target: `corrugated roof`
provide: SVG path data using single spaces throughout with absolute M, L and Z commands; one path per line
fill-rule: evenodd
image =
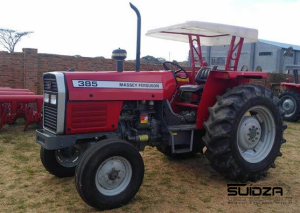
M 293 47 L 293 51 L 294 50 L 300 51 L 300 46 L 296 45 L 283 43 L 271 41 L 262 39 L 259 39 L 260 42 L 276 46 L 287 49 L 288 48 L 291 46 Z

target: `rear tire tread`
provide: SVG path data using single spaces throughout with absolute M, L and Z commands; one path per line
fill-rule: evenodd
M 206 130 L 206 133 L 203 140 L 207 148 L 206 155 L 211 162 L 212 167 L 217 171 L 221 173 L 228 178 L 245 182 L 250 180 L 254 181 L 258 180 L 262 176 L 266 176 L 267 170 L 271 167 L 275 167 L 275 163 L 273 162 L 262 171 L 256 172 L 250 172 L 240 167 L 234 158 L 232 153 L 232 149 L 230 141 L 231 137 L 231 132 L 233 127 L 234 119 L 237 115 L 243 103 L 252 98 L 259 97 L 265 97 L 271 100 L 279 109 L 282 112 L 280 103 L 276 97 L 274 97 L 272 92 L 261 86 L 255 85 L 240 85 L 227 92 L 221 97 L 219 97 L 217 103 L 209 109 L 210 115 L 209 119 L 203 123 Z M 282 121 L 282 131 L 286 128 L 286 124 Z M 285 139 L 281 138 L 281 145 Z M 274 160 L 275 161 L 279 155 L 277 155 Z

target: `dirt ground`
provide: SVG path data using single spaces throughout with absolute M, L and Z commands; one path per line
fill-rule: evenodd
M 147 148 L 142 154 L 145 164 L 145 178 L 140 190 L 132 201 L 124 207 L 106 212 L 206 212 L 257 212 L 300 212 L 300 174 L 299 170 L 300 160 L 300 123 L 288 123 L 288 129 L 284 132 L 287 143 L 283 145 L 282 150 L 283 156 L 276 159 L 276 168 L 269 170 L 267 178 L 261 180 L 255 183 L 248 183 L 248 186 L 279 186 L 283 188 L 283 196 L 257 197 L 237 197 L 229 198 L 226 185 L 233 182 L 226 179 L 213 170 L 204 155 L 198 155 L 192 159 L 178 160 L 170 159 L 152 148 Z M 62 213 L 71 212 L 97 212 L 84 203 L 77 193 L 74 183 L 74 178 L 59 179 L 49 174 L 41 164 L 39 154 L 40 146 L 35 143 L 34 125 L 26 131 L 22 132 L 23 125 L 19 124 L 10 127 L 6 126 L 0 131 L 0 213 L 25 212 L 58 212 Z

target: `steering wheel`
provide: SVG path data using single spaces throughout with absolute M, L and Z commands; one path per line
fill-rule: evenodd
M 169 61 L 165 61 L 167 62 L 163 62 L 163 66 L 165 70 L 170 70 L 170 67 L 169 69 L 168 65 L 172 65 L 178 68 L 177 70 L 171 72 L 175 73 L 174 74 L 175 78 L 186 79 L 188 78 L 188 74 L 186 70 L 184 68 L 177 64 Z M 181 72 L 182 70 L 185 74 L 185 76 L 181 77 L 182 76 L 177 76 L 177 73 Z

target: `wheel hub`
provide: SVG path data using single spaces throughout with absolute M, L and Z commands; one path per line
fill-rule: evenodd
M 261 135 L 261 127 L 259 122 L 255 117 L 251 116 L 252 117 L 244 117 L 241 122 L 239 131 L 238 135 L 239 145 L 242 150 L 244 150 L 253 149 L 259 142 Z
M 255 106 L 249 109 L 244 115 L 244 117 L 240 120 L 238 129 L 237 134 L 237 143 L 239 151 L 241 155 L 247 162 L 252 163 L 256 163 L 260 162 L 266 158 L 270 153 L 275 142 L 276 130 L 276 124 L 274 118 L 274 116 L 271 111 L 267 107 L 258 105 L 260 106 Z
M 113 181 L 117 179 L 117 178 L 121 178 L 119 176 L 119 170 L 115 170 L 115 168 L 113 168 L 108 174 L 108 178 Z
M 282 106 L 284 110 L 286 113 L 287 114 L 292 114 L 295 110 L 295 105 L 294 101 L 290 98 L 288 98 L 284 100 L 282 104 Z
M 249 134 L 248 132 L 249 138 L 249 139 L 254 140 L 257 134 L 258 133 L 256 128 L 253 126 L 251 127 L 253 128 L 249 128 Z
M 115 195 L 121 192 L 126 188 L 130 181 L 130 179 L 132 175 L 132 171 L 130 163 L 124 158 L 123 157 L 115 156 L 117 157 L 112 157 L 104 161 L 99 167 L 96 173 L 96 179 L 95 177 L 96 185 L 97 187 L 100 192 L 107 195 Z
M 68 147 L 68 148 L 57 150 L 55 152 L 55 156 L 57 160 L 57 162 L 61 165 L 65 167 L 73 167 L 77 165 L 79 158 L 82 152 L 74 147 Z

